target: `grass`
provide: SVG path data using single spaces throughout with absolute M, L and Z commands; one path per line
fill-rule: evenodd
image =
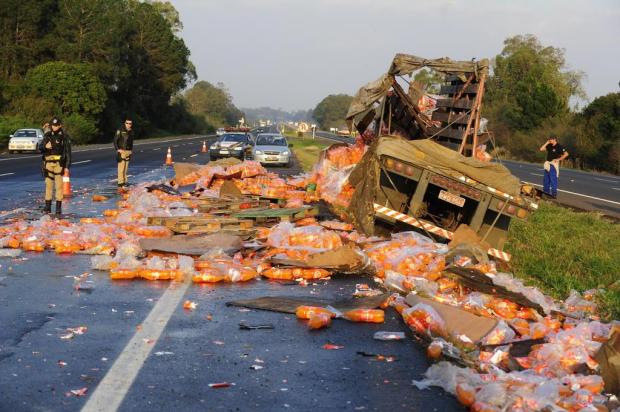
M 539 287 L 544 292 L 558 299 L 566 299 L 573 289 L 582 292 L 592 289 L 603 289 L 598 296 L 600 313 L 604 319 L 620 319 L 620 224 L 613 223 L 603 218 L 597 213 L 576 212 L 547 202 L 541 202 L 539 210 L 531 216 L 528 222 L 513 220 L 510 229 L 506 250 L 512 254 L 512 272 L 527 284 Z M 330 144 L 330 141 L 292 137 L 287 137 L 304 170 L 310 170 L 315 163 L 321 150 Z
M 318 138 L 313 140 L 311 137 L 298 137 L 287 133 L 287 141 L 293 145 L 291 148 L 300 164 L 301 168 L 305 171 L 310 171 L 317 161 L 319 154 L 322 150 L 334 142 Z
M 598 299 L 602 316 L 608 319 L 620 319 L 620 225 L 608 221 L 594 213 L 575 212 L 543 201 L 538 211 L 532 215 L 528 222 L 512 221 L 506 248 L 513 256 L 512 265 L 514 274 L 528 283 L 539 287 L 547 293 L 559 299 L 565 299 L 572 289 L 582 292 L 591 289 L 598 288 L 602 289 Z

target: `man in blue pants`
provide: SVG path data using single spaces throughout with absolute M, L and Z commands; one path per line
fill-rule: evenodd
M 547 151 L 546 159 L 544 166 L 544 172 L 543 191 L 545 193 L 553 198 L 557 198 L 557 194 L 559 171 L 560 162 L 570 155 L 558 142 L 556 136 L 551 136 L 547 142 L 541 146 L 539 150 L 543 152 Z

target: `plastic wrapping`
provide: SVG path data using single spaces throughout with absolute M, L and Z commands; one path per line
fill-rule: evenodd
M 424 303 L 419 303 L 411 307 L 403 310 L 401 314 L 406 324 L 416 332 L 422 335 L 433 337 L 446 336 L 445 323 L 444 321 L 434 308 Z

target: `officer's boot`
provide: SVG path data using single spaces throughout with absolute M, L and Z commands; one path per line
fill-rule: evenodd
M 56 205 L 55 214 L 57 215 L 61 215 L 62 213 L 62 201 L 56 201 Z
M 52 201 L 50 200 L 46 200 L 45 203 L 45 205 L 43 209 L 43 213 L 51 213 L 51 207 Z

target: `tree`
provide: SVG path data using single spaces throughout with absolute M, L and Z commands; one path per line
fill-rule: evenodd
M 493 74 L 489 79 L 485 104 L 492 108 L 498 109 L 499 120 L 505 122 L 513 130 L 531 130 L 539 126 L 547 119 L 568 113 L 569 99 L 573 96 L 584 97 L 581 82 L 584 73 L 565 70 L 564 50 L 550 46 L 543 46 L 534 35 L 517 35 L 505 40 L 502 52 L 496 56 Z
M 584 166 L 597 169 L 606 170 L 618 174 L 620 170 L 620 93 L 611 93 L 594 99 L 576 118 L 577 127 L 576 148 L 583 157 L 585 162 Z
M 425 68 L 420 70 L 416 73 L 413 80 L 419 82 L 424 88 L 427 93 L 438 94 L 440 90 L 440 84 L 444 82 L 444 76 L 436 71 L 429 69 Z
M 103 111 L 106 100 L 106 95 L 103 85 L 90 66 L 85 64 L 71 64 L 63 62 L 50 62 L 35 67 L 28 72 L 25 81 L 25 89 L 32 95 L 52 100 L 63 114 L 70 114 L 75 113 L 94 117 Z
M 344 126 L 346 114 L 353 98 L 351 96 L 344 94 L 339 94 L 337 95 L 330 95 L 323 99 L 316 107 L 313 112 L 313 118 L 317 121 L 320 128 L 324 129 L 328 129 L 331 127 L 340 127 Z
M 235 125 L 244 114 L 233 104 L 230 96 L 224 85 L 219 82 L 217 87 L 206 81 L 199 81 L 183 95 L 189 112 L 204 119 L 210 126 L 214 128 L 227 125 Z
M 50 32 L 53 20 L 48 17 L 54 13 L 56 0 L 1 0 L 0 5 L 0 56 L 0 80 L 21 79 L 28 69 L 42 62 L 43 56 L 46 50 L 46 34 Z

